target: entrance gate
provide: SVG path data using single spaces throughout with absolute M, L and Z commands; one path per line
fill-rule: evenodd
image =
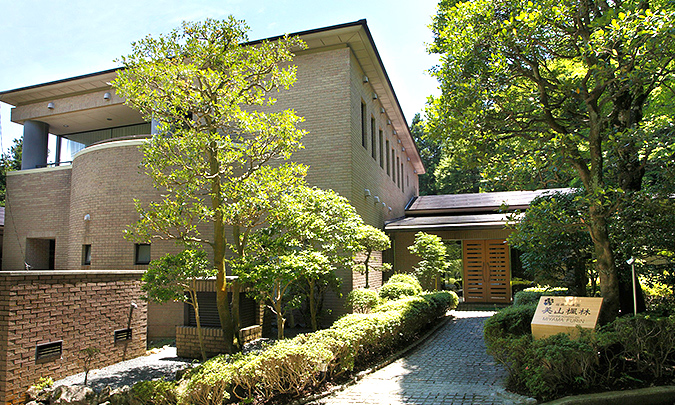
M 508 245 L 504 239 L 496 240 L 463 240 L 463 293 L 465 302 L 502 303 L 509 303 L 511 299 L 510 276 L 510 258 Z

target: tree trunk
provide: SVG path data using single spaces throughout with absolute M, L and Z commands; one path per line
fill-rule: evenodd
M 237 280 L 232 281 L 232 304 L 231 304 L 233 324 L 233 332 L 237 339 L 235 346 L 236 349 L 241 349 L 240 334 L 241 325 L 240 322 L 240 301 L 241 283 Z
M 619 281 L 615 265 L 613 252 L 610 245 L 607 223 L 606 219 L 602 213 L 600 207 L 591 206 L 590 210 L 591 216 L 590 230 L 595 249 L 596 259 L 596 265 L 600 280 L 600 285 L 603 301 L 598 322 L 602 325 L 606 324 L 614 320 L 618 316 L 620 307 Z
M 233 346 L 234 334 L 230 304 L 228 297 L 225 265 L 224 261 L 225 257 L 227 242 L 225 235 L 225 228 L 223 220 L 220 175 L 220 167 L 217 158 L 217 146 L 215 142 L 212 142 L 208 151 L 211 177 L 211 198 L 212 208 L 214 212 L 214 239 L 212 246 L 214 253 L 214 264 L 217 271 L 216 280 L 217 306 L 220 321 L 223 332 L 225 344 L 224 350 L 228 353 L 233 353 Z
M 309 282 L 309 304 L 310 308 L 311 326 L 314 331 L 317 331 L 318 329 L 317 313 L 315 291 L 315 281 L 310 279 Z
M 206 361 L 207 358 L 204 345 L 200 319 L 199 308 L 197 297 L 197 293 L 194 288 L 194 281 L 193 284 L 193 289 L 189 292 L 192 297 L 192 305 L 194 310 L 197 330 L 199 344 L 200 346 L 200 350 L 202 358 L 202 361 Z

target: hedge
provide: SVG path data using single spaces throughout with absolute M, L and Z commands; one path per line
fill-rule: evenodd
M 435 292 L 388 302 L 377 307 L 369 314 L 350 314 L 339 319 L 328 329 L 277 342 L 262 352 L 230 356 L 219 356 L 209 360 L 189 373 L 178 386 L 179 403 L 194 404 L 220 404 L 224 402 L 263 402 L 279 396 L 299 397 L 317 387 L 326 379 L 348 372 L 366 364 L 377 356 L 390 352 L 402 343 L 412 338 L 425 326 L 444 314 L 447 310 L 456 306 L 458 300 L 456 294 L 449 292 Z

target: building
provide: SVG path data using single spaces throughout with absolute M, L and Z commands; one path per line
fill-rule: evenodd
M 127 107 L 107 83 L 116 76 L 117 68 L 107 71 L 1 92 L 0 101 L 13 105 L 11 121 L 24 125 L 24 138 L 22 170 L 7 175 L 6 219 L 15 225 L 5 230 L 2 266 L 8 285 L 21 285 L 22 292 L 28 283 L 45 287 L 36 293 L 34 306 L 20 309 L 31 312 L 57 303 L 45 298 L 52 289 L 72 291 L 76 295 L 95 288 L 128 283 L 131 291 L 138 286 L 123 273 L 137 274 L 146 268 L 149 261 L 177 249 L 173 242 L 154 242 L 150 247 L 123 239 L 124 228 L 138 219 L 133 198 L 146 202 L 162 197 L 139 170 L 141 155 L 138 148 L 152 132 L 152 123 L 144 122 L 139 114 Z M 404 116 L 365 20 L 297 33 L 307 43 L 307 49 L 298 52 L 293 62 L 297 67 L 297 82 L 291 89 L 278 94 L 276 108 L 292 108 L 306 120 L 301 126 L 310 132 L 302 141 L 305 149 L 294 154 L 293 160 L 309 165 L 308 183 L 321 188 L 334 190 L 351 201 L 366 222 L 381 229 L 385 222 L 403 216 L 406 204 L 418 193 L 418 176 L 424 169 Z M 37 358 L 36 351 L 42 345 L 61 341 L 60 358 L 72 358 L 84 344 L 75 337 L 83 331 L 76 325 L 67 333 L 55 325 L 53 318 L 49 327 L 37 328 L 24 337 L 21 329 L 0 338 L 1 349 L 11 354 L 0 360 L 0 372 L 14 373 L 17 361 L 32 370 L 0 390 L 0 401 L 15 401 L 18 387 L 28 385 L 53 364 Z M 153 337 L 172 335 L 185 316 L 181 307 L 171 308 L 150 305 L 147 310 L 148 336 Z M 120 323 L 134 314 L 125 300 L 108 320 L 96 327 L 111 333 L 122 328 Z M 342 269 L 343 294 L 364 283 L 363 276 Z M 16 287 L 7 286 L 0 294 L 10 305 L 18 305 Z M 344 311 L 341 299 L 332 296 L 327 304 L 337 316 Z M 80 285 L 77 280 L 91 278 L 91 273 L 104 278 L 97 282 Z M 372 287 L 380 286 L 379 273 L 374 273 L 370 280 Z M 55 152 L 54 162 L 48 162 L 50 144 Z M 135 312 L 145 317 L 145 303 Z M 18 321 L 5 316 L 6 323 Z

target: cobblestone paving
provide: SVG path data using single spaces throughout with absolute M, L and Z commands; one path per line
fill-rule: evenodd
M 483 338 L 483 323 L 494 312 L 476 311 L 453 311 L 454 318 L 425 342 L 406 356 L 367 376 L 355 384 L 342 391 L 313 403 L 315 405 L 387 404 L 392 405 L 405 404 L 432 405 L 517 404 L 537 403 L 534 400 L 506 392 L 504 385 L 507 372 L 486 353 Z

